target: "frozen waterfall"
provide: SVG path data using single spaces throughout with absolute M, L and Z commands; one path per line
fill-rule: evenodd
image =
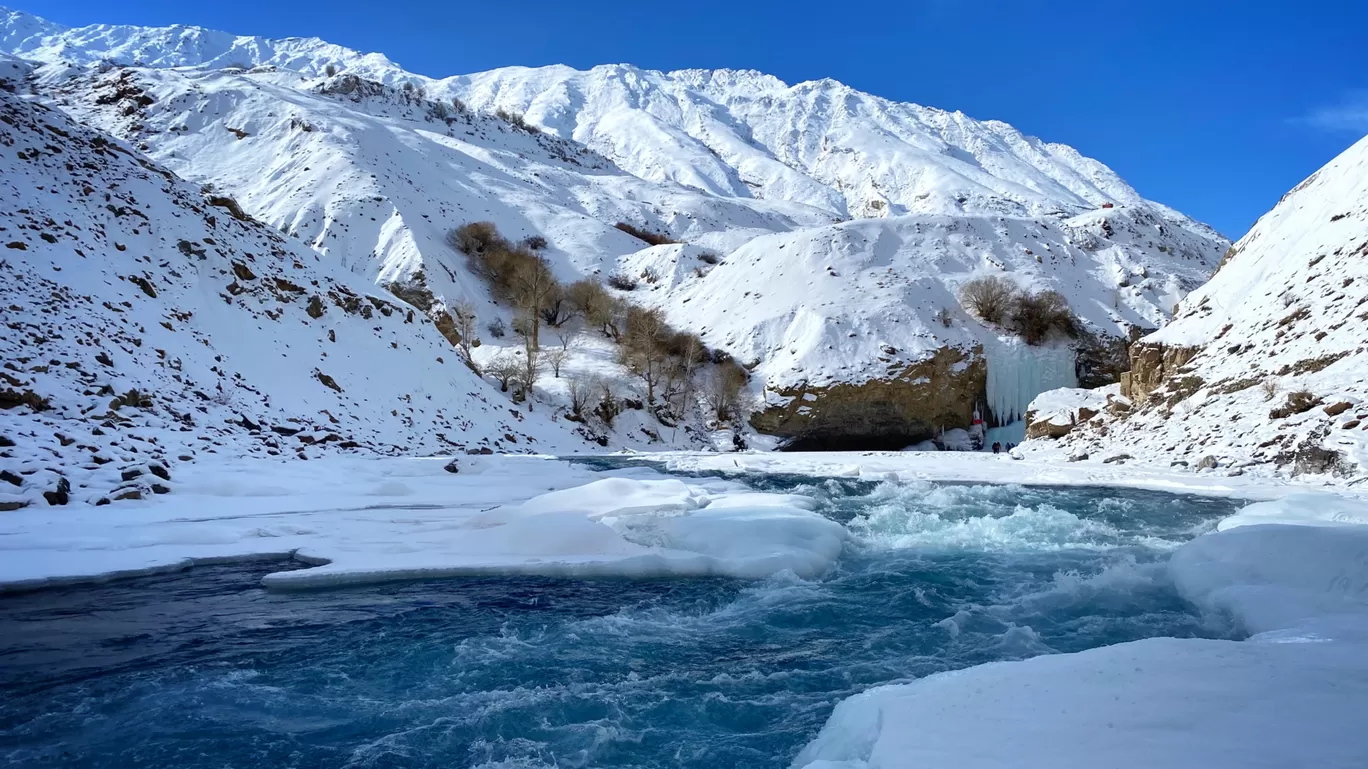
M 987 393 L 988 405 L 998 425 L 1003 425 L 1023 419 L 1029 403 L 1040 393 L 1056 388 L 1077 387 L 1074 351 L 1066 345 L 1056 345 L 1033 347 L 1016 338 L 988 338 L 983 345 L 987 363 Z

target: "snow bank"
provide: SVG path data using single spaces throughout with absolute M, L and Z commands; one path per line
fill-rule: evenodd
M 0 519 L 0 588 L 29 588 L 72 581 L 177 569 L 206 561 L 292 555 L 316 567 L 268 575 L 262 582 L 271 587 L 294 588 L 411 578 L 484 574 L 524 574 L 570 576 L 722 576 L 755 579 L 786 571 L 810 579 L 832 567 L 847 540 L 844 527 L 811 511 L 811 499 L 789 495 L 752 492 L 739 484 L 714 480 L 686 483 L 641 468 L 606 478 L 575 465 L 543 458 L 462 457 L 457 475 L 443 471 L 446 460 L 338 458 L 302 463 L 248 461 L 195 466 L 176 495 L 122 508 L 116 517 L 96 508 L 74 507 L 57 517 L 46 511 L 19 510 Z
M 840 703 L 818 737 L 801 752 L 793 766 L 808 769 L 854 769 L 941 766 L 962 768 L 1014 766 L 1095 767 L 1360 767 L 1368 764 L 1368 735 L 1362 728 L 1362 704 L 1368 700 L 1368 526 L 1368 504 L 1344 499 L 1304 495 L 1249 507 L 1216 533 L 1203 536 L 1178 549 L 1169 569 L 1182 595 L 1205 609 L 1227 613 L 1254 635 L 1244 642 L 1154 638 L 1081 652 L 985 665 L 867 691 Z

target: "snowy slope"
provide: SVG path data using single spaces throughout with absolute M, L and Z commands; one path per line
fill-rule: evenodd
M 546 254 L 562 280 L 622 273 L 643 279 L 643 288 L 625 299 L 664 308 L 675 326 L 701 331 L 708 342 L 755 366 L 755 395 L 777 404 L 772 392 L 874 381 L 921 382 L 907 367 L 930 359 L 987 360 L 963 380 L 952 408 L 938 409 L 935 422 L 964 423 L 984 390 L 998 419 L 1012 419 L 1044 387 L 1074 384 L 1072 352 L 1030 352 L 957 310 L 956 287 L 970 276 L 1006 271 L 1024 287 L 1061 289 L 1094 333 L 1115 337 L 1163 324 L 1176 301 L 1206 278 L 1229 243 L 1208 228 L 1139 196 L 1106 167 L 1067 148 L 1022 136 L 1008 125 L 876 98 L 828 81 L 792 86 L 754 72 L 647 72 L 628 67 L 513 69 L 437 81 L 410 74 L 385 59 L 343 53 L 318 40 L 265 41 L 188 28 L 89 27 L 68 31 L 15 12 L 7 15 L 2 47 L 48 63 L 29 87 L 82 120 L 126 139 L 182 175 L 230 193 L 253 215 L 384 286 L 422 284 L 441 311 L 464 299 L 476 302 L 482 322 L 509 319 L 443 238 L 451 226 L 490 219 L 510 238 L 541 234 L 551 242 Z M 621 220 L 688 243 L 652 248 L 611 226 Z M 525 113 L 532 130 L 481 112 L 477 108 Z M 933 320 L 943 307 L 956 313 L 952 328 Z M 715 269 L 707 253 L 724 257 Z
M 1170 209 L 1146 201 L 1106 166 L 1066 146 L 1025 136 L 1004 122 L 975 120 L 958 113 L 881 99 L 828 79 L 791 85 L 763 73 L 732 70 L 688 70 L 666 73 L 610 64 L 582 72 L 563 66 L 535 68 L 516 67 L 438 80 L 407 72 L 381 54 L 362 54 L 312 38 L 273 40 L 181 26 L 158 28 L 106 25 L 68 29 L 20 12 L 0 10 L 0 49 L 36 61 L 88 64 L 106 61 L 150 67 L 271 65 L 318 77 L 328 66 L 388 85 L 411 83 L 444 100 L 456 95 L 479 110 L 513 110 L 549 132 L 584 143 L 643 179 L 673 181 L 715 196 L 783 200 L 816 207 L 841 218 L 916 213 L 980 213 L 1024 216 L 1077 214 L 1109 202 L 1148 206 L 1174 224 L 1213 238 L 1216 233 Z
M 626 272 L 650 271 L 662 279 L 632 294 L 634 299 L 660 305 L 674 322 L 698 329 L 707 344 L 727 350 L 753 369 L 767 389 L 767 404 L 782 404 L 790 397 L 809 398 L 834 385 L 907 378 L 914 387 L 922 374 L 903 375 L 941 351 L 956 351 L 963 361 L 986 360 L 986 397 L 993 414 L 1003 423 L 1022 417 L 1031 398 L 1046 389 L 1076 384 L 1074 351 L 1059 345 L 1031 349 L 996 328 L 982 324 L 960 307 L 957 288 L 970 277 L 1005 275 L 1024 290 L 1058 290 L 1093 333 L 1124 337 L 1130 328 L 1157 328 L 1180 297 L 1203 282 L 1219 258 L 1210 243 L 1196 238 L 1181 240 L 1146 208 L 1119 207 L 1063 221 L 977 216 L 913 215 L 858 221 L 755 238 L 713 267 L 683 247 L 658 247 L 634 256 Z
M 1064 440 L 1075 452 L 1091 447 L 1195 465 L 1207 458 L 1221 467 L 1261 464 L 1295 473 L 1325 473 L 1360 476 L 1368 469 L 1368 248 L 1368 140 L 1364 138 L 1292 190 L 1235 245 L 1212 280 L 1184 299 L 1175 322 L 1140 341 L 1131 351 L 1132 371 L 1124 391 L 1134 401 L 1132 410 L 1119 407 Z
M 844 218 L 920 213 L 968 213 L 1028 216 L 1080 213 L 1108 202 L 1138 205 L 1146 202 L 1111 170 L 1067 146 L 1042 142 L 998 121 L 977 121 L 959 113 L 881 99 L 829 79 L 790 85 L 764 73 L 729 70 L 688 70 L 666 73 L 607 64 L 584 72 L 565 67 L 509 68 L 441 81 L 474 107 L 514 109 L 550 131 L 579 140 L 644 178 L 670 179 L 719 194 L 795 200 L 829 210 Z M 1197 226 L 1174 212 L 1155 207 L 1182 226 Z
M 511 451 L 552 450 L 584 445 L 559 426 L 512 408 L 460 363 L 455 350 L 424 317 L 338 265 L 245 216 L 230 199 L 208 196 L 118 141 L 74 123 L 65 114 L 0 90 L 0 269 L 5 288 L 5 331 L 0 337 L 0 433 L 4 438 L 0 462 L 10 483 L 0 484 L 0 503 L 44 502 L 43 491 L 91 502 L 108 495 L 123 482 L 163 484 L 146 467 L 152 461 L 174 478 L 174 464 L 213 452 L 301 457 L 340 450 L 417 453 L 485 448 Z

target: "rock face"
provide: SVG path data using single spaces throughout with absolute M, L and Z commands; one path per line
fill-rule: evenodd
M 892 378 L 871 380 L 860 384 L 841 383 L 825 387 L 797 386 L 774 391 L 771 401 L 782 400 L 752 414 L 751 425 L 761 432 L 792 439 L 787 448 L 797 450 L 900 449 L 917 442 L 933 438 L 944 427 L 962 427 L 970 422 L 975 404 L 982 401 L 986 382 L 986 364 L 981 355 L 966 354 L 954 349 L 943 349 L 927 360 L 908 366 Z
M 1167 379 L 1176 376 L 1180 369 L 1200 351 L 1198 347 L 1178 345 L 1166 345 L 1161 342 L 1142 341 L 1134 342 L 1129 348 L 1130 371 L 1120 374 L 1121 394 L 1134 402 L 1142 402 Z

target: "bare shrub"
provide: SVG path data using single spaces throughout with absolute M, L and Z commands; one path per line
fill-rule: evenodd
M 542 358 L 550 368 L 555 378 L 560 378 L 561 374 L 561 369 L 569 356 L 569 352 L 568 348 L 562 347 L 551 347 L 540 352 Z
M 612 288 L 623 291 L 632 291 L 636 289 L 638 285 L 637 281 L 629 276 L 621 274 L 614 274 L 608 278 L 607 283 Z
M 617 396 L 608 382 L 600 380 L 599 401 L 595 408 L 594 412 L 606 427 L 611 428 L 617 415 L 623 410 L 622 401 Z
M 496 298 L 517 308 L 528 320 L 527 330 L 535 346 L 538 342 L 541 322 L 544 318 L 556 326 L 567 318 L 561 314 L 561 288 L 545 259 L 524 246 L 512 246 L 491 222 L 472 222 L 455 229 L 448 235 L 448 242 L 454 248 L 468 255 L 471 270 L 488 282 Z
M 953 323 L 953 315 L 949 309 L 944 307 L 939 310 L 936 316 L 937 321 L 939 321 L 943 327 L 950 328 Z
M 720 421 L 728 421 L 734 418 L 740 404 L 740 392 L 750 377 L 743 367 L 733 361 L 715 366 L 709 375 L 704 397 L 715 417 Z
M 328 77 L 332 77 L 336 75 L 338 70 L 335 65 L 330 63 L 325 66 L 325 73 Z
M 710 265 L 716 265 L 720 263 L 721 259 L 718 254 L 711 252 L 703 252 L 698 255 L 698 260 Z
M 510 385 L 519 375 L 523 367 L 522 362 L 515 356 L 505 351 L 501 351 L 490 359 L 485 368 L 485 373 L 492 377 L 499 383 L 501 392 L 508 392 Z
M 533 388 L 540 375 L 542 368 L 541 352 L 536 345 L 535 335 L 524 335 L 524 355 L 522 361 L 522 369 L 519 373 L 521 387 L 526 400 L 527 408 L 529 412 L 533 411 Z
M 620 339 L 619 361 L 642 380 L 646 387 L 647 402 L 654 404 L 656 399 L 656 389 L 667 374 L 667 358 L 666 341 L 674 333 L 658 310 L 630 307 L 626 314 L 625 332 Z
M 679 242 L 666 235 L 652 232 L 642 228 L 637 227 L 627 222 L 618 222 L 613 226 L 617 229 L 633 236 L 653 246 L 670 244 Z
M 1036 293 L 1021 292 L 1013 299 L 1010 314 L 1011 327 L 1029 345 L 1041 344 L 1054 334 L 1077 335 L 1078 324 L 1064 296 L 1056 291 L 1049 290 Z
M 575 342 L 579 335 L 578 330 L 565 326 L 555 327 L 555 336 L 562 350 L 569 350 Z
M 494 339 L 503 338 L 507 332 L 507 328 L 504 322 L 501 318 L 496 318 L 487 325 L 486 329 Z
M 570 398 L 570 407 L 572 416 L 578 421 L 583 421 L 583 414 L 584 410 L 594 398 L 602 393 L 604 385 L 598 377 L 578 375 L 567 377 L 567 387 Z
M 565 288 L 558 285 L 556 290 L 544 298 L 543 304 L 540 309 L 541 320 L 553 328 L 559 328 L 575 316 L 575 310 L 568 298 Z
M 468 301 L 462 301 L 456 305 L 452 312 L 456 329 L 460 339 L 458 346 L 459 352 L 467 364 L 474 367 L 474 363 L 471 351 L 473 347 L 479 346 L 480 342 L 476 336 L 477 318 L 474 305 Z
M 450 246 L 464 254 L 471 255 L 481 254 L 495 247 L 507 247 L 507 243 L 499 233 L 496 226 L 492 222 L 482 221 L 468 223 L 451 230 L 448 234 L 447 242 Z
M 959 296 L 963 305 L 983 321 L 996 325 L 1002 325 L 1012 307 L 1014 297 L 1017 292 L 1016 286 L 1011 280 L 1001 276 L 986 276 L 968 281 L 960 287 Z
M 526 237 L 520 241 L 519 245 L 531 251 L 539 251 L 547 248 L 549 244 L 547 239 L 543 236 L 539 234 L 535 234 Z
M 499 107 L 494 113 L 496 117 L 506 122 L 516 129 L 521 130 L 530 134 L 540 133 L 540 129 L 526 122 L 524 116 L 520 113 L 505 110 Z
M 1277 379 L 1272 377 L 1267 377 L 1260 385 L 1260 389 L 1264 396 L 1265 401 L 1271 400 L 1276 396 L 1280 389 L 1280 385 Z
M 567 287 L 565 293 L 572 310 L 584 318 L 587 325 L 600 328 L 606 336 L 616 338 L 620 332 L 616 321 L 620 314 L 622 302 L 608 293 L 602 285 L 594 281 L 586 279 L 571 284 Z

